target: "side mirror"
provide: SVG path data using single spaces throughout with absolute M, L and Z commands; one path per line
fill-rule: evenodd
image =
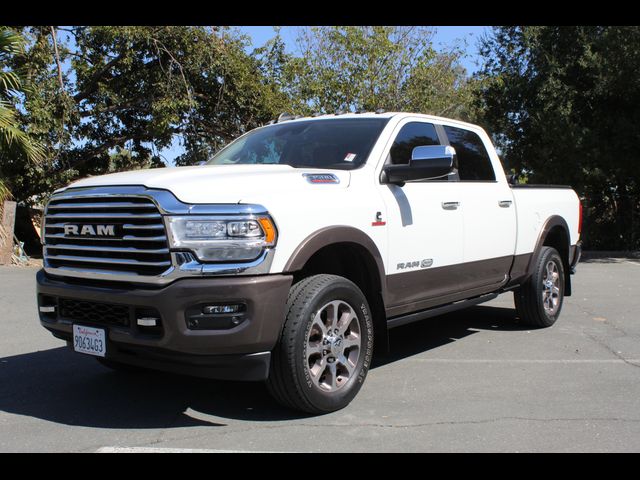
M 383 183 L 397 184 L 401 186 L 407 181 L 416 180 L 425 180 L 438 178 L 449 174 L 453 172 L 455 167 L 454 158 L 456 154 L 455 149 L 450 146 L 433 145 L 431 146 L 419 146 L 414 148 L 412 152 L 412 157 L 409 164 L 395 165 L 388 165 L 384 167 L 381 179 Z

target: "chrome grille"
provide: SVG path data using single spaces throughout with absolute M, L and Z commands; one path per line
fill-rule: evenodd
M 53 198 L 47 205 L 44 228 L 45 247 L 44 252 L 45 261 L 49 270 L 54 269 L 62 274 L 66 271 L 89 272 L 125 275 L 156 276 L 162 274 L 171 268 L 171 259 L 162 215 L 154 203 L 150 198 L 139 196 L 66 196 L 62 198 Z M 118 236 L 101 236 L 65 235 L 65 228 L 67 224 L 82 225 L 108 224 L 117 226 Z

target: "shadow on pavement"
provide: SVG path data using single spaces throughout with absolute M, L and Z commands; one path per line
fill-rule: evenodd
M 98 364 L 94 359 L 74 353 L 65 347 L 8 357 L 0 358 L 0 411 L 37 418 L 62 424 L 88 427 L 141 429 L 207 426 L 218 427 L 227 425 L 219 421 L 224 418 L 251 421 L 284 421 L 306 417 L 281 407 L 272 400 L 263 383 L 222 382 L 154 372 L 131 374 L 113 372 Z M 481 330 L 508 331 L 526 329 L 517 324 L 514 309 L 481 306 L 394 329 L 390 333 L 391 355 L 374 359 L 373 369 L 463 338 Z
M 428 319 L 390 330 L 389 334 L 390 350 L 388 355 L 375 357 L 372 365 L 372 369 L 427 351 L 435 349 L 483 330 L 508 331 L 530 330 L 532 327 L 520 324 L 514 308 L 507 308 L 487 306 L 477 306 L 471 308 Z

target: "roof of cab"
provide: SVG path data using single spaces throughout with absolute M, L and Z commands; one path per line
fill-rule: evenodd
M 425 114 L 406 112 L 384 112 L 378 113 L 374 112 L 354 113 L 334 113 L 288 119 L 273 123 L 273 125 L 292 122 L 311 121 L 325 119 L 341 119 L 364 118 L 381 118 L 404 117 L 417 117 L 433 121 L 445 123 L 454 123 L 461 126 L 469 128 L 471 127 L 478 128 L 480 126 L 454 119 Z

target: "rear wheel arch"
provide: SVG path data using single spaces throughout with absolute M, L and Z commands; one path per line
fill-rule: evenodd
M 571 296 L 571 284 L 569 272 L 570 270 L 570 253 L 571 249 L 569 227 L 565 220 L 561 216 L 554 215 L 546 220 L 540 232 L 534 251 L 527 268 L 527 280 L 531 276 L 540 256 L 543 247 L 551 247 L 557 250 L 563 262 L 564 271 L 567 272 L 564 279 L 564 296 Z

